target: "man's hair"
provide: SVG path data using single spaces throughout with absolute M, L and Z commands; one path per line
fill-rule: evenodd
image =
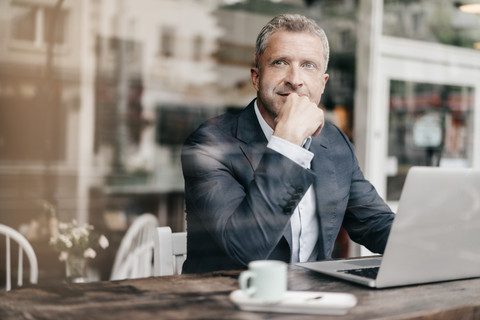
M 283 14 L 275 17 L 264 26 L 257 37 L 255 51 L 255 65 L 259 67 L 258 61 L 259 57 L 263 54 L 267 47 L 269 39 L 277 30 L 284 30 L 292 32 L 305 32 L 310 33 L 319 37 L 323 46 L 323 55 L 325 64 L 324 69 L 324 73 L 327 69 L 329 58 L 329 45 L 327 37 L 323 29 L 313 20 L 298 14 Z

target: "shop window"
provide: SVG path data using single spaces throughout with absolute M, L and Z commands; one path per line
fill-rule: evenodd
M 160 46 L 160 55 L 167 58 L 173 56 L 174 54 L 175 36 L 175 32 L 173 28 L 169 27 L 165 27 L 161 29 Z
M 468 48 L 474 48 L 474 44 L 478 41 L 478 36 L 480 29 L 480 15 L 462 12 L 458 9 L 462 1 L 439 0 L 435 1 L 427 0 L 417 0 L 413 1 L 397 0 L 385 0 L 383 8 L 383 18 L 382 33 L 385 35 L 418 40 Z
M 57 9 L 54 7 L 44 6 L 22 2 L 15 2 L 11 4 L 11 11 L 12 15 L 11 22 L 10 35 L 12 40 L 18 43 L 26 43 L 35 47 L 45 47 L 50 41 L 57 45 L 64 45 L 66 41 L 67 20 L 68 12 L 64 9 Z
M 160 145 L 181 146 L 189 135 L 204 121 L 225 111 L 221 108 L 203 108 L 198 106 L 178 105 L 170 105 L 168 106 L 158 106 L 157 110 L 156 141 Z
M 425 17 L 424 13 L 420 12 L 416 13 L 415 12 L 412 16 L 413 29 L 415 33 L 419 34 L 424 32 L 423 26 L 425 25 Z
M 409 168 L 413 166 L 468 167 L 472 165 L 471 161 L 473 146 L 473 119 L 474 89 L 469 87 L 391 80 L 390 88 L 389 140 L 388 144 L 389 168 L 387 183 L 387 200 L 392 201 L 398 200 Z
M 351 30 L 344 30 L 340 32 L 341 46 L 343 51 L 344 50 L 348 50 L 353 48 L 354 42 L 353 36 Z
M 203 48 L 204 44 L 203 37 L 198 35 L 199 36 L 194 37 L 193 42 L 193 60 L 196 61 L 200 61 L 202 58 Z

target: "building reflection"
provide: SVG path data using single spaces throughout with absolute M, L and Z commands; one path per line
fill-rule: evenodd
M 82 222 L 88 221 L 109 234 L 114 248 L 133 218 L 144 211 L 158 215 L 160 225 L 170 225 L 175 232 L 185 229 L 183 186 L 179 155 L 183 139 L 204 120 L 229 109 L 243 108 L 255 97 L 248 70 L 252 64 L 255 38 L 261 27 L 275 15 L 281 13 L 301 13 L 319 21 L 326 31 L 331 43 L 330 79 L 322 102 L 329 120 L 338 124 L 354 142 L 355 75 L 358 62 L 357 41 L 368 41 L 357 33 L 360 21 L 358 9 L 363 0 L 321 1 L 286 0 L 282 1 L 258 0 L 84 0 L 39 0 L 0 2 L 0 166 L 0 222 L 23 230 L 47 257 L 49 248 L 41 248 L 47 239 L 49 214 L 40 204 L 46 201 L 54 205 L 59 219 L 65 221 L 75 218 Z M 388 162 L 394 157 L 398 165 L 389 178 L 389 198 L 394 199 L 403 182 L 400 176 L 406 166 L 420 163 L 424 156 L 412 137 L 412 123 L 429 110 L 444 110 L 440 118 L 443 124 L 441 147 L 443 158 L 465 159 L 472 148 L 473 89 L 468 87 L 440 86 L 393 82 L 391 88 Z M 442 0 L 442 5 L 423 0 L 409 1 L 385 0 L 383 34 L 470 48 L 477 41 L 480 28 L 479 16 L 460 14 L 453 1 Z M 420 103 L 426 94 L 431 101 L 426 104 Z M 427 86 L 427 92 L 415 89 Z
M 387 200 L 398 200 L 408 169 L 413 166 L 471 167 L 472 158 L 470 153 L 473 143 L 473 107 L 474 97 L 472 88 L 424 83 L 404 82 L 406 81 L 391 81 L 390 94 L 389 143 L 388 153 L 390 165 Z

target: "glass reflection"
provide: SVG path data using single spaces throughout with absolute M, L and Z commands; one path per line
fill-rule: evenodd
M 387 199 L 391 201 L 398 201 L 408 169 L 413 166 L 471 167 L 471 161 L 473 118 L 474 92 L 472 88 L 466 87 L 411 82 L 392 80 L 390 86 L 389 143 L 388 148 L 389 166 L 387 193 Z
M 434 1 L 426 0 L 384 0 L 383 33 L 385 35 L 431 42 L 435 42 L 455 46 L 469 48 L 475 48 L 475 43 L 479 41 L 478 35 L 480 31 L 480 15 L 464 12 L 459 9 L 463 1 L 443 0 L 438 0 Z
M 353 118 L 355 82 L 356 59 L 359 0 L 135 0 L 27 0 L 0 1 L 0 193 L 0 223 L 23 229 L 38 246 L 46 246 L 50 213 L 38 203 L 50 202 L 61 220 L 68 221 L 76 217 L 94 224 L 97 230 L 105 231 L 115 248 L 132 219 L 144 212 L 156 213 L 162 224 L 172 226 L 173 231 L 184 230 L 183 178 L 180 167 L 179 152 L 184 138 L 202 121 L 228 109 L 243 108 L 255 97 L 249 73 L 253 58 L 254 41 L 260 28 L 275 15 L 282 13 L 300 13 L 319 21 L 329 36 L 331 49 L 330 76 L 322 102 L 329 120 L 337 124 L 353 141 Z M 465 46 L 479 34 L 479 15 L 464 16 L 457 12 L 451 1 L 441 0 L 442 5 L 426 0 L 404 1 L 385 0 L 384 9 L 384 34 Z M 433 116 L 425 118 L 427 124 L 446 123 L 442 128 L 442 164 L 447 158 L 469 160 L 472 102 L 467 102 L 468 109 L 443 111 L 444 107 L 432 107 Z M 399 148 L 391 148 L 391 156 L 398 159 L 397 172 L 403 172 L 403 166 L 426 161 L 425 147 L 414 145 L 411 121 L 421 116 L 411 112 L 404 97 L 399 107 L 392 103 L 390 140 Z M 459 95 L 462 107 L 473 95 L 471 88 L 448 88 L 448 97 Z M 410 92 L 410 84 L 392 84 L 392 101 Z M 402 176 L 398 173 L 390 177 L 392 187 L 399 188 Z M 107 266 L 114 257 L 105 257 L 106 261 L 96 260 L 99 265 Z M 53 264 L 57 258 L 46 255 L 46 261 Z M 439 146 L 435 145 L 431 157 L 435 159 Z M 338 256 L 345 256 L 344 246 L 340 246 Z M 430 141 L 422 135 L 424 144 Z M 47 262 L 44 267 L 54 270 Z

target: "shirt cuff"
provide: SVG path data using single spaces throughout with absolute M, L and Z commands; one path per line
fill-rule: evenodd
M 269 148 L 285 156 L 290 159 L 304 168 L 310 168 L 310 164 L 314 156 L 314 154 L 308 150 L 304 148 L 276 136 L 272 136 L 267 146 Z

